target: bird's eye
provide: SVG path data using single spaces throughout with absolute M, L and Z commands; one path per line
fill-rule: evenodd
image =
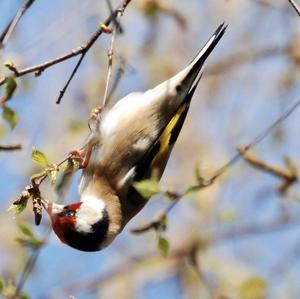
M 70 217 L 74 217 L 76 214 L 76 212 L 71 210 L 70 210 L 66 212 L 66 216 Z
M 76 212 L 72 210 L 70 210 L 64 209 L 63 211 L 58 214 L 58 216 L 63 217 L 67 217 L 65 216 L 70 217 L 74 217 L 76 214 Z

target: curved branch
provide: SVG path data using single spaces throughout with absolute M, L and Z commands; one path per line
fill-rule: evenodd
M 72 72 L 69 79 L 64 87 L 60 92 L 59 99 L 58 97 L 57 103 L 59 103 L 66 90 L 79 67 L 84 57 L 89 50 L 103 32 L 104 32 L 103 27 L 100 26 L 94 33 L 87 41 L 86 43 L 61 56 L 37 65 L 30 67 L 24 68 L 19 70 L 13 65 L 7 65 L 8 68 L 13 72 L 16 77 L 20 77 L 25 75 L 29 73 L 33 73 L 34 72 L 36 76 L 40 75 L 43 71 L 52 66 L 62 62 L 76 56 L 81 55 L 79 60 Z M 123 15 L 126 8 L 131 1 L 132 0 L 123 0 L 119 5 L 110 15 L 105 21 L 104 24 L 105 26 L 109 26 L 112 21 L 114 21 L 118 14 Z M 7 82 L 7 77 L 5 77 L 0 80 L 0 86 Z
M 300 9 L 296 2 L 293 0 L 288 0 L 289 2 L 297 13 L 300 18 Z
M 4 30 L 0 36 L 0 48 L 4 48 L 7 42 L 15 28 L 17 24 L 20 20 L 21 18 L 34 2 L 36 0 L 25 0 L 23 4 L 20 8 L 15 16 L 9 23 Z

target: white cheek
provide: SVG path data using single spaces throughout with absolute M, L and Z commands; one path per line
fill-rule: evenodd
M 83 219 L 82 219 L 78 217 L 76 221 L 76 226 L 75 224 L 76 231 L 81 232 L 87 233 L 91 233 L 92 231 L 92 229 L 91 224 L 90 224 Z
M 77 231 L 88 233 L 92 232 L 92 226 L 103 218 L 103 212 L 105 208 L 105 204 L 102 200 L 91 195 L 84 195 L 82 199 L 82 203 L 78 211 L 77 212 L 77 218 L 75 226 Z

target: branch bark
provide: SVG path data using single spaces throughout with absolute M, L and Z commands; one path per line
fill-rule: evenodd
M 286 169 L 271 165 L 259 159 L 252 154 L 253 153 L 243 151 L 243 149 L 238 148 L 239 151 L 244 159 L 244 160 L 257 169 L 261 170 L 270 174 L 282 180 L 283 182 L 278 189 L 278 190 L 281 194 L 285 194 L 289 187 L 296 182 L 297 182 L 298 178 L 297 171 L 296 173 L 296 168 L 289 164 Z
M 0 145 L 0 151 L 11 151 L 20 150 L 22 149 L 22 145 L 20 144 L 17 144 L 13 145 Z
M 42 71 L 51 66 L 68 59 L 81 54 L 81 56 L 72 73 L 64 89 L 61 91 L 59 100 L 60 100 L 67 88 L 69 84 L 79 67 L 84 57 L 88 51 L 98 38 L 103 32 L 103 30 L 100 26 L 95 33 L 91 36 L 87 43 L 75 50 L 51 61 L 29 68 L 24 69 L 19 72 L 13 65 L 11 70 L 13 71 L 16 77 L 19 77 L 29 73 L 36 72 L 36 75 L 40 75 Z M 18 298 L 22 290 L 25 285 L 27 280 L 36 264 L 40 251 L 39 247 L 27 260 L 25 266 L 22 272 L 19 280 L 17 284 L 17 288 L 15 293 L 11 298 Z M 123 0 L 119 5 L 115 11 L 108 17 L 104 24 L 107 26 L 119 15 L 122 16 L 126 8 L 131 1 L 132 0 Z M 39 184 L 47 177 L 48 176 L 41 176 Z M 5 83 L 7 79 L 5 78 L 0 81 L 0 85 Z M 60 165 L 72 156 L 69 155 L 67 158 L 57 165 Z M 45 240 L 49 237 L 50 229 L 46 235 Z
M 70 76 L 67 82 L 63 88 L 60 92 L 56 103 L 59 104 L 67 89 L 70 83 L 82 62 L 86 54 L 96 41 L 103 32 L 104 32 L 102 27 L 99 27 L 89 39 L 85 43 L 69 52 L 63 55 L 53 59 L 37 65 L 19 70 L 13 65 L 6 66 L 14 73 L 15 77 L 20 77 L 25 75 L 29 73 L 33 73 L 34 72 L 36 76 L 40 75 L 43 71 L 52 66 L 74 57 L 80 55 L 81 55 Z M 123 0 L 119 5 L 110 15 L 105 21 L 104 24 L 105 26 L 109 26 L 111 22 L 113 22 L 118 14 L 123 15 L 126 8 L 131 1 L 132 0 Z M 7 77 L 5 77 L 0 80 L 0 86 L 7 82 Z
M 293 0 L 288 0 L 289 2 L 297 13 L 300 18 L 300 9 L 296 2 Z

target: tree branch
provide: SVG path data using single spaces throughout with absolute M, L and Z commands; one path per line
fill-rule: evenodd
M 196 239 L 189 243 L 184 243 L 171 250 L 171 251 L 167 259 L 159 255 L 142 255 L 129 259 L 128 263 L 114 270 L 112 270 L 107 273 L 102 273 L 91 280 L 72 282 L 65 286 L 63 290 L 66 294 L 73 293 L 79 294 L 82 296 L 86 293 L 92 294 L 98 290 L 104 285 L 107 285 L 115 282 L 115 277 L 125 277 L 137 270 L 141 269 L 145 269 L 145 266 L 152 266 L 156 261 L 158 265 L 167 266 L 173 261 L 181 260 L 185 258 L 192 258 L 197 259 L 197 253 L 207 248 L 233 240 L 238 240 L 255 236 L 262 234 L 267 234 L 298 226 L 300 222 L 297 216 L 288 214 L 277 218 L 269 222 L 254 223 L 235 228 L 227 229 L 221 233 L 219 230 L 207 233 L 203 232 L 200 239 Z M 58 288 L 53 290 L 47 298 L 54 298 L 57 291 L 62 291 Z M 195 261 L 193 267 L 197 266 Z
M 65 86 L 60 92 L 59 96 L 56 103 L 60 103 L 61 99 L 74 76 L 78 69 L 86 54 L 96 41 L 99 37 L 104 31 L 102 27 L 99 27 L 94 33 L 87 41 L 86 43 L 67 53 L 63 55 L 53 59 L 37 65 L 19 70 L 13 65 L 6 66 L 13 72 L 16 77 L 20 77 L 26 75 L 26 74 L 35 72 L 36 76 L 40 75 L 43 71 L 52 66 L 76 56 L 81 55 L 80 59 L 75 66 Z M 116 10 L 115 9 L 105 21 L 103 25 L 109 26 L 111 22 L 115 20 L 115 19 L 118 14 L 123 15 L 126 8 L 131 1 L 132 0 L 123 0 L 119 5 Z M 7 77 L 0 80 L 0 86 L 7 82 Z
M 274 129 L 291 115 L 300 105 L 300 98 L 286 111 L 281 114 L 274 122 L 263 131 L 259 134 L 247 145 L 239 148 L 237 152 L 226 164 L 221 167 L 208 179 L 203 179 L 197 185 L 190 187 L 197 191 L 207 187 L 213 184 L 215 180 L 225 173 L 225 172 L 245 155 L 245 153 L 264 140 Z M 137 228 L 130 231 L 137 234 L 146 232 L 153 229 L 156 230 L 160 229 L 162 224 L 165 220 L 167 216 L 170 212 L 178 203 L 183 197 L 189 193 L 189 191 L 182 193 L 174 193 L 168 194 L 168 191 L 163 193 L 170 197 L 173 201 L 159 217 L 155 220 L 147 224 Z M 285 189 L 286 185 L 281 188 Z
M 260 160 L 251 153 L 249 152 L 244 152 L 243 149 L 238 148 L 239 151 L 244 159 L 244 160 L 257 169 L 261 170 L 283 180 L 283 182 L 278 189 L 278 190 L 281 194 L 285 194 L 289 187 L 296 182 L 297 182 L 298 178 L 297 171 L 296 173 L 296 168 L 290 163 L 288 164 L 286 169 L 277 167 L 269 164 L 261 160 Z
M 105 92 L 103 98 L 102 107 L 105 107 L 109 99 L 108 96 L 108 92 L 111 78 L 112 74 L 113 57 L 114 53 L 114 48 L 116 33 L 118 27 L 117 27 L 119 16 L 116 17 L 116 22 L 113 29 L 112 34 L 110 45 L 110 47 L 108 51 L 108 67 L 106 83 L 105 88 Z
M 103 32 L 103 28 L 100 27 L 91 37 L 86 44 L 75 50 L 51 61 L 29 68 L 19 71 L 12 65 L 10 69 L 14 72 L 16 78 L 35 71 L 38 76 L 42 71 L 51 66 L 75 56 L 82 54 L 72 73 L 66 85 L 60 92 L 60 96 L 58 101 L 60 101 L 68 86 L 70 82 L 74 76 L 80 65 L 85 55 L 94 43 Z M 19 280 L 17 285 L 16 292 L 12 298 L 17 298 L 21 292 L 25 284 L 37 261 L 40 251 L 39 247 L 28 259 L 22 272 Z M 105 22 L 105 26 L 108 26 L 118 15 L 122 16 L 126 8 L 131 1 L 132 0 L 124 0 L 112 14 L 108 18 Z M 54 166 L 58 167 L 66 161 L 72 159 L 73 155 L 69 153 L 68 157 L 58 164 Z M 45 174 L 38 178 L 40 181 L 37 183 L 40 184 L 45 180 L 48 175 Z M 0 83 L 0 85 L 4 83 L 8 79 L 4 78 Z M 46 234 L 45 240 L 47 239 L 49 234 L 51 230 Z M 34 183 L 34 178 L 31 182 Z
M 21 18 L 34 2 L 36 0 L 25 0 L 23 4 L 20 8 L 15 16 L 9 23 L 4 30 L 0 36 L 0 49 L 5 47 L 6 44 L 15 28 L 17 24 L 20 20 Z
M 297 13 L 300 18 L 300 9 L 296 2 L 293 0 L 288 0 L 289 2 Z
M 22 145 L 20 144 L 17 144 L 13 145 L 0 145 L 0 151 L 11 151 L 20 150 L 22 149 Z
M 59 95 L 56 101 L 56 104 L 60 104 L 61 100 L 63 97 L 69 85 L 77 71 L 82 62 L 84 57 L 87 52 L 83 52 L 80 57 L 80 58 L 75 66 L 75 67 L 72 72 L 69 78 L 63 88 L 63 89 L 60 90 Z

